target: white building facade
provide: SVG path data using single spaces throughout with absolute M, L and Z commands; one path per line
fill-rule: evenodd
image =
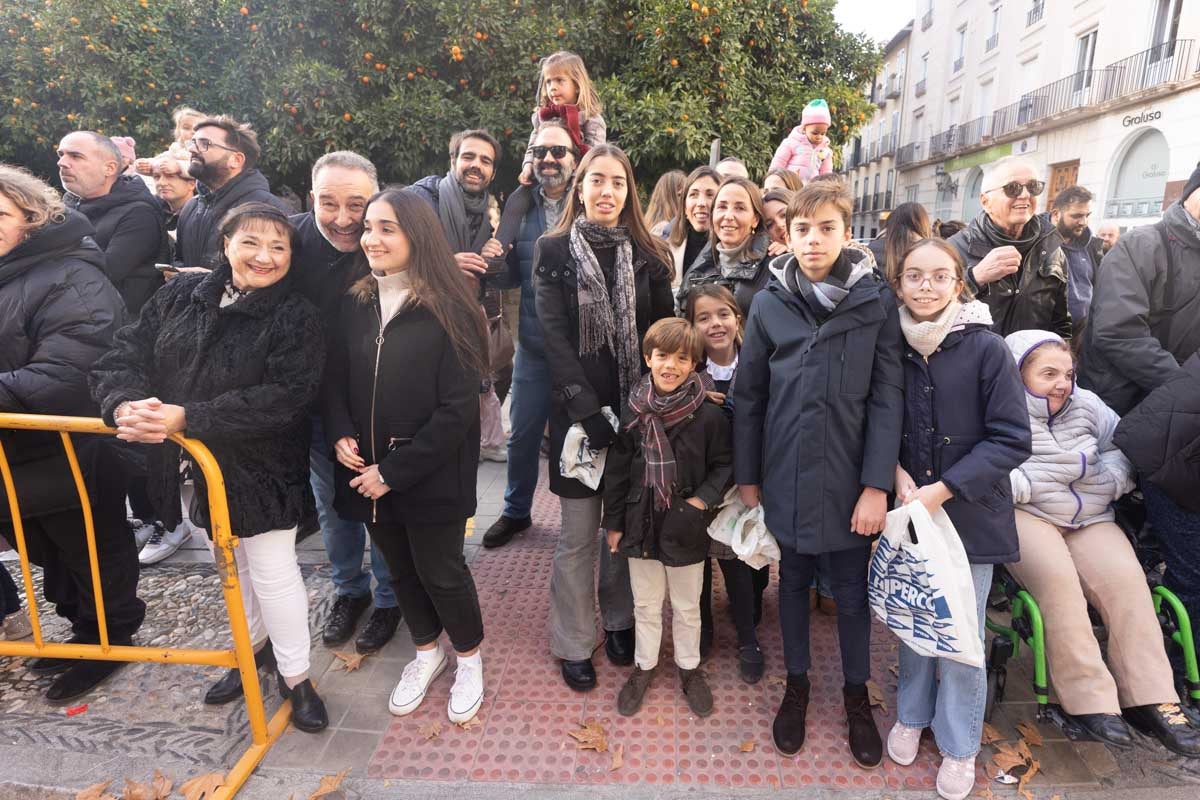
M 1042 211 L 1057 192 L 1075 183 L 1094 193 L 1093 226 L 1107 218 L 1126 228 L 1151 222 L 1177 197 L 1200 157 L 1200 0 L 918 0 L 913 24 L 903 31 L 909 63 L 898 104 L 900 141 L 888 162 L 869 151 L 856 162 L 852 145 L 844 154 L 848 183 L 866 180 L 865 174 L 896 172 L 890 202 L 855 218 L 855 236 L 870 236 L 892 206 L 910 200 L 923 203 L 933 218 L 969 220 L 978 214 L 983 165 L 1009 154 L 1023 154 L 1041 168 L 1049 185 L 1038 206 Z

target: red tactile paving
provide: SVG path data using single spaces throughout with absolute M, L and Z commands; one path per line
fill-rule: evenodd
M 669 609 L 665 610 L 663 646 L 656 678 L 638 715 L 626 719 L 616 712 L 616 697 L 630 669 L 610 665 L 599 646 L 594 659 L 599 686 L 584 695 L 565 687 L 548 643 L 549 574 L 559 521 L 558 500 L 548 492 L 543 475 L 532 507 L 533 527 L 502 549 L 480 551 L 472 564 L 485 622 L 484 654 L 486 694 L 478 725 L 466 731 L 447 722 L 444 706 L 453 677 L 449 670 L 431 689 L 429 701 L 412 716 L 394 719 L 369 764 L 369 777 L 488 782 L 674 785 L 711 788 L 796 788 L 810 786 L 867 790 L 933 789 L 940 757 L 927 733 L 916 763 L 903 768 L 887 760 L 876 770 L 861 770 L 846 747 L 835 617 L 812 613 L 812 695 L 804 750 L 792 759 L 778 755 L 773 745 L 770 728 L 782 693 L 783 660 L 777 610 L 776 575 L 767 591 L 759 633 L 767 664 L 767 678 L 752 687 L 738 678 L 734 632 L 719 571 L 714 576 L 715 648 L 704 668 L 714 695 L 715 713 L 703 720 L 690 713 L 680 689 L 670 641 Z M 876 719 L 883 737 L 895 720 L 896 640 L 878 624 L 873 630 L 872 673 L 886 696 L 887 711 L 876 708 Z M 612 770 L 612 754 L 577 749 L 567 733 L 589 719 L 603 725 L 611 749 L 622 746 L 622 767 Z M 427 739 L 428 725 L 441 724 L 437 737 Z M 980 765 L 979 784 L 987 783 Z

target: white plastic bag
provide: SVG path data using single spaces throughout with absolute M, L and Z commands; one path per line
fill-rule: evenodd
M 719 511 L 708 529 L 710 537 L 730 547 L 739 559 L 756 569 L 779 561 L 781 556 L 777 542 L 765 525 L 761 503 L 753 509 L 747 508 L 741 501 L 735 486 L 727 492 Z
M 977 615 L 975 594 L 969 563 L 960 539 L 946 512 L 940 508 L 932 517 L 922 503 L 912 502 L 888 513 L 885 527 L 870 564 L 868 591 L 872 611 L 892 632 L 914 651 L 924 656 L 946 658 L 976 667 L 984 667 L 984 656 Z M 916 532 L 916 543 L 909 536 L 909 522 Z
M 589 446 L 587 436 L 581 423 L 577 422 L 570 426 L 566 434 L 560 458 L 560 472 L 563 477 L 578 480 L 592 490 L 596 490 L 600 483 L 604 470 L 607 448 L 594 449 Z M 615 430 L 619 430 L 619 421 L 609 406 L 601 407 L 601 413 Z

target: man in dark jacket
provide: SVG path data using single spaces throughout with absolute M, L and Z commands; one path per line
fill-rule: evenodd
M 205 118 L 197 124 L 188 146 L 190 154 L 189 174 L 198 181 L 197 194 L 180 212 L 177 230 L 175 263 L 178 267 L 211 269 L 221 261 L 222 245 L 219 227 L 224 215 L 234 207 L 252 201 L 265 202 L 286 212 L 290 209 L 271 193 L 266 178 L 255 168 L 261 153 L 255 132 L 248 125 L 240 123 L 227 116 Z
M 499 547 L 509 542 L 515 534 L 530 527 L 532 501 L 538 478 L 539 450 L 550 409 L 552 383 L 543 345 L 543 333 L 537 316 L 533 280 L 533 256 L 535 243 L 542 234 L 556 225 L 565 205 L 566 193 L 577 162 L 577 151 L 567 131 L 557 119 L 543 122 L 533 145 L 534 173 L 538 186 L 507 260 L 509 271 L 507 285 L 519 286 L 521 292 L 517 349 L 515 357 L 510 415 L 512 428 L 508 443 L 507 479 L 504 511 L 483 537 L 484 547 Z
M 1089 323 L 1081 353 L 1080 384 L 1094 391 L 1119 414 L 1126 415 L 1152 392 L 1184 371 L 1181 365 L 1200 349 L 1200 165 L 1187 181 L 1181 200 L 1168 207 L 1158 223 L 1136 228 L 1124 234 L 1103 260 L 1097 275 Z M 1143 474 L 1141 483 L 1150 522 L 1162 545 L 1167 568 L 1164 583 L 1182 599 L 1193 619 L 1200 618 L 1200 513 L 1185 510 Z
M 1093 194 L 1084 187 L 1075 185 L 1065 188 L 1053 199 L 1049 219 L 1056 227 L 1063 241 L 1062 246 L 1068 268 L 1069 279 L 1068 292 L 1068 305 L 1075 331 L 1079 331 L 1089 312 L 1093 291 L 1094 274 L 1103 256 L 1103 241 L 1098 237 L 1094 236 L 1088 225 L 1092 209 Z
M 14 232 L 7 224 L 0 224 L 0 412 L 98 416 L 88 390 L 88 370 L 105 353 L 126 316 L 123 301 L 104 273 L 105 255 L 94 245 L 92 224 L 81 214 L 42 199 L 34 209 L 17 205 L 19 198 L 45 198 L 52 190 L 22 170 L 0 165 L 0 207 L 9 212 L 0 222 L 20 215 L 46 221 Z M 12 471 L 30 560 L 43 568 L 45 599 L 72 623 L 72 642 L 95 644 L 100 641 L 89 557 L 80 503 L 59 438 L 55 433 L 0 431 Z M 112 442 L 101 437 L 74 437 L 74 444 L 89 493 L 109 641 L 117 645 L 130 645 L 144 618 L 145 604 L 137 598 L 138 562 L 133 539 L 126 527 L 122 471 L 112 462 Z M 86 693 L 122 666 L 121 662 L 41 658 L 28 665 L 36 675 L 62 674 L 48 688 L 47 699 L 61 703 Z M 0 535 L 13 543 L 12 513 L 6 497 L 0 493 Z
M 320 310 L 327 341 L 331 343 L 338 334 L 338 309 L 353 281 L 367 201 L 378 190 L 377 169 L 367 158 L 349 151 L 336 151 L 318 158 L 312 169 L 311 211 L 289 217 L 299 236 L 300 248 L 293 258 L 292 267 L 296 288 Z M 353 635 L 358 621 L 372 601 L 371 576 L 375 576 L 374 611 L 355 644 L 358 653 L 376 653 L 391 639 L 401 618 L 385 559 L 378 549 L 371 543 L 371 571 L 362 569 L 364 547 L 369 543 L 364 525 L 342 519 L 334 509 L 334 465 L 321 414 L 313 414 L 309 456 L 310 478 L 327 556 L 330 560 L 336 597 L 321 635 L 325 646 L 340 646 Z
M 968 226 L 950 239 L 964 257 L 967 265 L 967 283 L 975 296 L 989 306 L 993 320 L 993 330 L 1002 336 L 1023 329 L 1050 330 L 1069 340 L 1071 334 L 1071 320 L 1067 299 L 1067 271 L 1061 236 L 1049 220 L 1035 214 L 1036 198 L 1046 188 L 1034 166 L 1023 158 L 1011 156 L 993 162 L 985 172 L 980 200 L 983 209 Z
M 95 230 L 95 240 L 106 256 L 106 273 L 120 293 L 131 315 L 136 315 L 144 303 L 163 281 L 153 265 L 168 257 L 165 218 L 160 206 L 139 176 L 121 174 L 122 155 L 110 138 L 91 131 L 77 131 L 64 136 L 57 149 L 60 181 L 66 191 L 64 199 L 67 206 L 78 210 L 88 218 Z

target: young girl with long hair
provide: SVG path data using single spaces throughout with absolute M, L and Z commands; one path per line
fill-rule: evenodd
M 902 503 L 920 502 L 932 513 L 943 507 L 959 535 L 971 567 L 980 638 L 984 635 L 985 608 L 994 565 L 1017 561 L 1018 545 L 1009 475 L 1030 453 L 1030 430 L 1021 381 L 1003 340 L 991 330 L 991 317 L 986 304 L 970 300 L 965 283 L 965 263 L 956 248 L 942 240 L 926 238 L 910 247 L 895 267 L 904 345 L 904 424 L 899 463 L 896 470 L 896 492 Z M 985 669 L 946 659 L 924 656 L 901 644 L 897 706 L 898 719 L 887 738 L 888 755 L 898 764 L 909 765 L 915 760 L 922 731 L 930 726 L 943 758 L 937 778 L 937 792 L 948 800 L 963 800 L 973 788 L 987 692 Z
M 456 672 L 448 703 L 449 721 L 461 724 L 475 716 L 483 699 L 482 620 L 475 584 L 462 554 L 467 520 L 475 513 L 479 431 L 479 381 L 488 368 L 484 322 L 472 288 L 457 267 L 436 215 L 421 197 L 396 189 L 386 189 L 368 200 L 361 242 L 368 270 L 344 297 L 325 388 L 326 431 L 337 457 L 335 508 L 344 519 L 366 523 L 371 539 L 387 561 L 398 602 L 417 649 L 390 698 L 389 710 L 398 716 L 414 712 L 449 661 L 437 640 L 445 630 L 457 654 Z

